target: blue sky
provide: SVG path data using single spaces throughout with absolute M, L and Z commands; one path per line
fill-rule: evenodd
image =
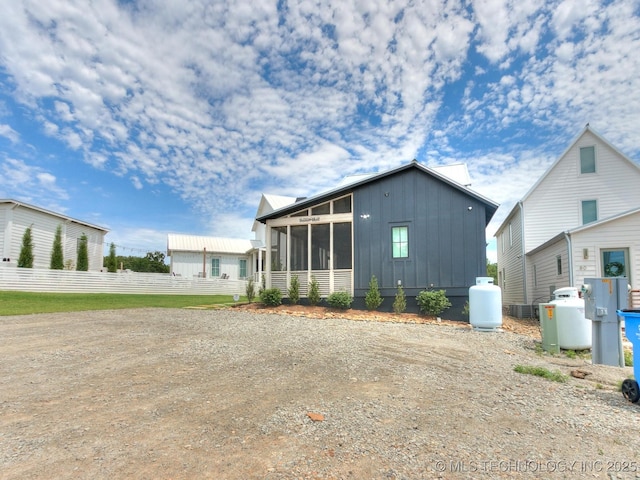
M 304 197 L 332 187 L 345 175 L 385 170 L 415 159 L 428 166 L 466 162 L 475 190 L 502 205 L 487 230 L 488 239 L 518 199 L 577 136 L 587 123 L 633 160 L 640 159 L 640 3 L 636 0 L 605 1 L 577 0 L 526 2 L 519 0 L 443 1 L 321 0 L 317 2 L 286 0 L 244 2 L 205 0 L 126 1 L 103 0 L 3 1 L 0 35 L 0 198 L 14 198 L 108 228 L 107 243 L 115 242 L 121 255 L 144 255 L 146 251 L 165 250 L 168 232 L 253 239 L 251 226 L 262 193 Z

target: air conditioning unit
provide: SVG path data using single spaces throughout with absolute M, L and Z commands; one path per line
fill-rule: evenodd
M 536 313 L 532 305 L 526 304 L 517 304 L 509 306 L 510 316 L 518 318 L 532 318 L 536 316 Z

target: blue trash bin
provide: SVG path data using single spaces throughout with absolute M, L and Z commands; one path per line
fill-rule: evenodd
M 633 403 L 637 403 L 640 399 L 640 388 L 637 380 L 640 379 L 640 310 L 617 310 L 617 315 L 623 318 L 625 322 L 625 334 L 628 340 L 632 343 L 633 349 L 633 364 L 635 380 L 631 379 L 625 379 L 622 385 L 622 392 L 625 398 Z

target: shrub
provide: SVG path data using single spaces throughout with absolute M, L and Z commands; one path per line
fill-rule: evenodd
M 247 282 L 246 289 L 245 291 L 248 302 L 251 303 L 255 297 L 255 286 L 254 281 L 252 277 L 249 277 L 248 281 Z
M 107 271 L 113 273 L 117 272 L 117 264 L 116 247 L 114 243 L 111 243 L 110 246 L 109 255 L 107 258 Z
M 350 308 L 353 301 L 353 299 L 349 293 L 345 291 L 338 291 L 330 294 L 327 298 L 327 303 L 333 308 L 341 309 L 345 310 Z
M 19 255 L 18 263 L 18 267 L 29 268 L 33 268 L 34 258 L 33 249 L 34 247 L 32 239 L 32 234 L 31 227 L 28 227 L 25 231 L 22 238 L 22 244 L 21 249 Z
M 277 288 L 271 288 L 269 289 L 263 289 L 260 295 L 261 302 L 267 306 L 271 306 L 273 307 L 281 305 L 282 301 L 281 291 Z
M 383 298 L 381 297 L 376 276 L 374 274 L 371 278 L 369 285 L 369 289 L 366 294 L 365 298 L 365 302 L 367 309 L 372 311 L 377 309 L 383 302 Z
M 300 284 L 297 276 L 293 276 L 291 279 L 290 286 L 288 290 L 288 295 L 290 304 L 294 305 L 298 303 L 299 299 L 299 292 Z
M 446 296 L 445 290 L 421 291 L 416 298 L 421 313 L 434 316 L 441 314 L 447 308 L 451 307 L 451 304 Z
M 266 277 L 264 273 L 263 273 L 261 277 L 261 282 L 260 286 L 258 290 L 258 295 L 261 295 L 262 293 L 266 288 Z
M 76 268 L 77 271 L 88 271 L 89 267 L 88 246 L 88 237 L 83 233 L 80 238 L 78 246 Z
M 394 313 L 399 314 L 403 313 L 406 309 L 406 297 L 403 289 L 401 285 L 398 285 L 397 292 L 394 299 L 393 308 Z
M 51 256 L 50 261 L 50 269 L 61 270 L 64 268 L 64 263 L 62 241 L 62 226 L 58 225 L 55 233 Z
M 308 300 L 310 305 L 314 306 L 319 304 L 321 300 L 319 288 L 319 284 L 313 275 L 309 286 Z
M 624 350 L 624 353 L 623 351 L 625 366 L 634 366 L 633 363 L 633 355 L 632 350 Z

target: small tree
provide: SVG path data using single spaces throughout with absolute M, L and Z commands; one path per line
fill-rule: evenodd
M 33 268 L 34 259 L 33 250 L 34 246 L 32 242 L 31 227 L 28 227 L 25 231 L 23 235 L 21 248 L 18 261 L 18 267 L 27 268 Z
M 110 245 L 109 255 L 106 262 L 107 271 L 113 273 L 117 272 L 117 264 L 116 247 L 113 241 Z
M 406 308 L 406 297 L 403 289 L 401 285 L 398 285 L 393 305 L 393 309 L 394 313 L 399 314 L 405 312 Z
M 365 302 L 367 309 L 372 311 L 377 309 L 383 302 L 383 298 L 381 296 L 376 276 L 373 275 L 370 281 L 368 290 L 365 297 Z
M 255 297 L 255 286 L 254 282 L 253 277 L 249 277 L 246 287 L 246 294 L 248 302 L 251 303 Z
M 88 271 L 89 264 L 88 253 L 88 240 L 87 235 L 83 233 L 79 240 L 77 255 L 76 270 L 79 271 Z
M 58 224 L 55 235 L 51 254 L 50 265 L 50 269 L 60 270 L 64 269 L 64 261 L 62 243 L 62 226 Z
M 290 286 L 288 290 L 288 295 L 290 304 L 294 305 L 299 302 L 299 293 L 300 285 L 297 274 L 291 278 Z
M 420 311 L 428 315 L 437 316 L 452 305 L 446 296 L 445 290 L 429 291 L 424 291 L 420 292 L 416 298 Z
M 311 275 L 311 281 L 309 285 L 308 302 L 309 300 L 310 305 L 314 306 L 319 304 L 321 300 L 320 293 L 320 288 L 315 276 Z

